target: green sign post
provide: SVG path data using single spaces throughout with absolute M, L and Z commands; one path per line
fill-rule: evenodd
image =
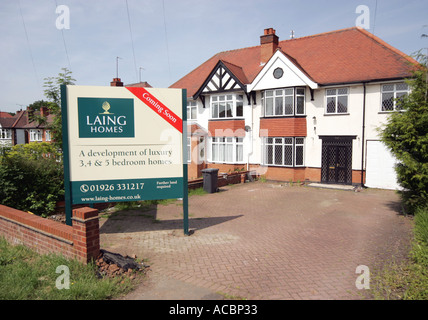
M 184 234 L 188 234 L 188 207 L 186 143 L 186 91 L 179 89 L 77 86 L 61 86 L 61 92 L 66 213 L 66 224 L 71 225 L 72 204 L 85 204 L 92 205 L 96 203 L 179 198 L 183 199 Z

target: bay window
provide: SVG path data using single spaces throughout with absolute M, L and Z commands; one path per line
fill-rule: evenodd
M 217 95 L 211 97 L 211 118 L 214 119 L 237 118 L 243 118 L 243 95 L 228 94 L 226 95 Z
M 211 162 L 232 163 L 239 163 L 243 162 L 243 138 L 239 137 L 212 137 L 211 140 Z
M 265 90 L 262 94 L 262 104 L 264 108 L 264 116 L 286 116 L 301 115 L 305 115 L 305 88 L 292 87 L 290 88 L 285 88 L 269 90 Z
M 281 166 L 292 167 L 304 166 L 304 142 L 305 138 L 301 137 L 265 137 L 263 140 L 263 165 Z

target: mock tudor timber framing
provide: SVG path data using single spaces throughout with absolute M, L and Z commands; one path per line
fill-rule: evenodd
M 250 95 L 247 91 L 247 87 L 227 66 L 228 64 L 242 70 L 242 68 L 221 60 L 220 59 L 201 86 L 192 98 L 195 100 L 200 97 L 204 108 L 206 107 L 204 93 L 208 94 L 217 93 L 240 91 L 244 91 L 247 98 L 249 105 L 251 102 Z

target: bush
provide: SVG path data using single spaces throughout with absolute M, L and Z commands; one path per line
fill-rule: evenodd
M 414 72 L 413 78 L 407 81 L 411 88 L 411 92 L 406 96 L 400 97 L 397 101 L 400 111 L 391 113 L 385 128 L 381 132 L 381 139 L 391 151 L 398 161 L 396 168 L 398 182 L 404 189 L 401 193 L 404 203 L 407 207 L 409 213 L 413 213 L 419 207 L 425 207 L 428 203 L 428 101 L 427 64 L 425 59 Z
M 57 201 L 61 200 L 64 194 L 63 171 L 63 167 L 60 154 L 53 146 L 47 143 L 32 143 L 25 145 L 19 145 L 15 146 L 0 159 L 0 203 L 4 205 L 24 211 L 29 211 L 35 214 L 44 216 L 52 213 L 55 209 Z

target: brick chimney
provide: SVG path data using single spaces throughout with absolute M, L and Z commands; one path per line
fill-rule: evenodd
M 49 109 L 46 107 L 41 107 L 40 110 L 40 115 L 41 117 L 45 117 L 49 115 Z
M 110 83 L 111 86 L 119 86 L 123 87 L 123 81 L 122 83 L 120 78 L 113 78 L 113 81 L 111 82 Z
M 275 35 L 275 30 L 272 28 L 266 28 L 268 29 L 264 29 L 264 35 L 260 36 L 261 52 L 261 64 L 265 64 L 272 56 L 278 47 L 278 36 Z

